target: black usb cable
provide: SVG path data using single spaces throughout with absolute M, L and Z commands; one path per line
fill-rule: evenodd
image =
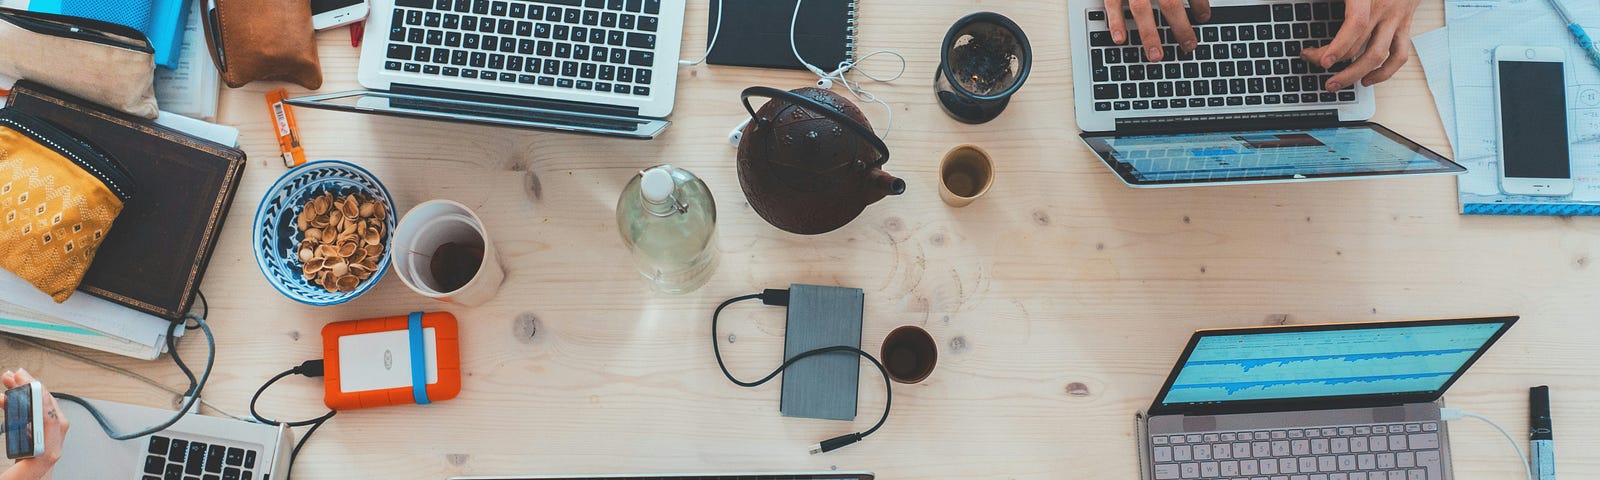
M 890 412 L 892 396 L 891 382 L 886 369 L 879 360 L 872 355 L 856 347 L 842 345 L 826 347 L 805 351 L 787 360 L 769 374 L 759 380 L 747 382 L 735 378 L 729 371 L 721 357 L 717 329 L 720 313 L 727 307 L 735 303 L 757 299 L 770 306 L 788 306 L 790 292 L 786 289 L 765 289 L 763 293 L 740 296 L 726 300 L 715 309 L 712 319 L 712 343 L 715 357 L 719 367 L 726 378 L 733 383 L 742 387 L 755 387 L 766 383 L 800 360 L 819 355 L 838 352 L 852 353 L 868 360 L 880 371 L 885 383 L 885 403 L 882 415 L 872 427 L 861 432 L 843 435 L 825 440 L 813 446 L 809 451 L 813 455 L 832 451 L 860 441 L 880 429 L 886 421 Z
M 301 421 L 282 422 L 264 417 L 256 410 L 256 404 L 263 393 L 276 382 L 288 376 L 297 374 L 310 378 L 318 378 L 325 375 L 325 365 L 323 360 L 309 360 L 296 367 L 287 370 L 276 375 L 260 387 L 252 397 L 249 405 L 251 416 L 260 422 L 271 425 L 277 425 L 281 424 L 291 427 L 311 426 L 291 450 L 290 463 L 285 473 L 285 478 L 292 478 L 292 470 L 295 460 L 302 448 L 320 427 L 332 418 L 338 412 L 331 410 L 323 416 Z

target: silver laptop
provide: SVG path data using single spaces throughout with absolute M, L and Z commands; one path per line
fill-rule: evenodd
M 301 106 L 377 114 L 646 139 L 658 136 L 669 123 L 666 119 L 673 107 L 686 0 L 372 0 L 359 65 L 359 81 L 366 90 L 293 98 L 288 103 Z
M 1508 317 L 1282 326 L 1196 331 L 1150 408 L 1139 417 L 1141 469 L 1145 480 L 1189 479 L 1288 478 L 1311 480 L 1451 480 L 1450 450 L 1438 399 L 1518 318 Z
M 866 472 L 816 472 L 806 473 L 791 472 L 787 473 L 728 473 L 654 474 L 650 475 L 628 474 L 549 476 L 478 476 L 452 477 L 451 480 L 874 480 L 874 474 Z
M 64 444 L 64 461 L 58 463 L 53 471 L 55 480 L 123 480 L 208 479 L 269 480 L 286 478 L 293 442 L 292 432 L 286 428 L 231 419 L 197 415 L 186 415 L 169 429 L 152 435 L 125 441 L 111 440 L 83 407 L 74 403 L 62 401 L 58 404 L 72 424 Z M 130 431 L 158 424 L 172 418 L 172 411 L 98 400 L 87 400 L 99 410 L 115 428 Z
M 1170 26 L 1156 13 L 1165 55 L 1160 62 L 1148 62 L 1137 34 L 1128 35 L 1128 44 L 1114 45 L 1105 16 L 1130 13 L 1105 11 L 1103 0 L 1069 0 L 1076 120 L 1082 132 L 1081 139 L 1127 184 L 1136 188 L 1343 179 L 1379 176 L 1463 173 L 1465 168 L 1375 123 L 1368 122 L 1376 108 L 1372 87 L 1352 86 L 1336 92 L 1323 91 L 1325 83 L 1344 63 L 1326 70 L 1298 58 L 1302 48 L 1328 44 L 1343 23 L 1344 3 L 1327 1 L 1213 0 L 1211 21 L 1194 26 L 1200 45 L 1194 52 L 1178 52 Z

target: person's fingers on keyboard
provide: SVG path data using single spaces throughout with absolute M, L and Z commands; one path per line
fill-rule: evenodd
M 1389 79 L 1403 65 L 1408 61 L 1414 50 L 1414 46 L 1410 37 L 1411 18 L 1407 18 L 1396 31 L 1390 54 L 1387 60 L 1377 69 L 1362 78 L 1362 85 L 1371 86 Z
M 1182 0 L 1158 0 L 1164 16 L 1168 22 L 1174 37 L 1180 48 L 1186 52 L 1192 51 L 1198 44 L 1198 40 L 1190 23 Z
M 1335 91 L 1354 84 L 1356 80 L 1376 70 L 1387 60 L 1390 55 L 1395 32 L 1398 26 L 1399 21 L 1385 21 L 1380 23 L 1365 51 L 1347 67 L 1330 78 L 1325 86 L 1327 91 Z
M 1208 22 L 1211 18 L 1211 12 L 1209 0 L 1190 0 L 1190 12 L 1196 23 L 1203 23 Z
M 1124 44 L 1127 40 L 1127 35 L 1123 13 L 1123 4 L 1122 0 L 1104 0 L 1108 26 L 1114 43 L 1119 45 Z
M 1162 52 L 1159 31 L 1154 18 L 1154 10 L 1151 4 L 1151 0 L 1130 0 L 1130 10 L 1137 26 L 1141 40 L 1142 46 L 1145 50 L 1148 61 L 1161 61 Z
M 1301 54 L 1306 61 L 1326 68 L 1337 62 L 1353 58 L 1369 43 L 1377 24 L 1373 9 L 1372 0 L 1347 0 L 1344 22 L 1331 42 L 1324 46 L 1304 49 Z

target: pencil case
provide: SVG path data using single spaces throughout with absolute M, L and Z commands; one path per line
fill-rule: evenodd
M 0 109 L 0 213 L 0 266 L 27 281 L 59 303 L 67 300 L 82 281 L 99 247 L 126 203 L 135 194 L 133 178 L 120 163 L 96 147 L 46 121 L 13 109 Z
M 91 19 L 0 8 L 0 75 L 39 82 L 78 97 L 139 117 L 154 118 L 159 114 L 154 92 L 154 50 L 143 34 L 132 28 Z
M 321 88 L 322 77 L 308 0 L 211 0 L 215 7 L 206 10 L 203 18 L 208 48 L 224 83 L 236 89 L 257 80 L 291 82 L 311 90 Z

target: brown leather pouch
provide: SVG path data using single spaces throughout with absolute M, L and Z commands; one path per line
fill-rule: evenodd
M 257 80 L 288 81 L 312 90 L 320 88 L 322 81 L 309 0 L 211 0 L 212 7 L 207 8 L 203 19 L 209 48 L 223 80 L 230 87 L 237 88 Z

